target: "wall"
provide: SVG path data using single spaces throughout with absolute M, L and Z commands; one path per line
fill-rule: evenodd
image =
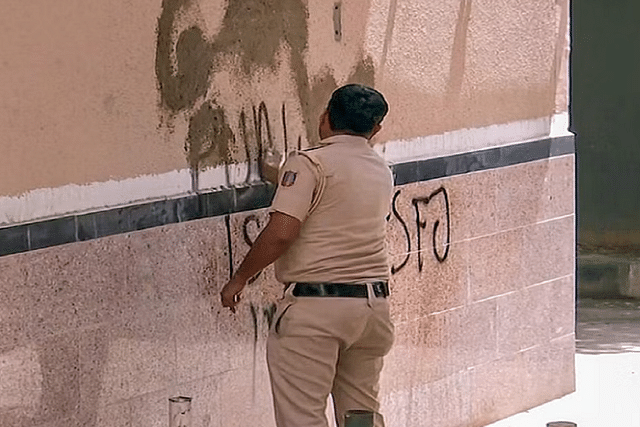
M 281 150 L 315 144 L 317 119 L 329 94 L 339 84 L 355 81 L 377 85 L 393 106 L 376 144 L 391 151 L 401 144 L 400 154 L 386 156 L 391 161 L 442 154 L 442 145 L 453 153 L 548 136 L 555 117 L 566 118 L 567 4 L 548 0 L 528 1 L 449 0 L 434 6 L 421 2 L 362 0 L 342 4 L 340 42 L 334 36 L 333 11 L 320 2 L 198 1 L 176 0 L 131 2 L 120 0 L 111 4 L 33 1 L 28 5 L 12 0 L 4 6 L 0 97 L 3 101 L 0 125 L 5 131 L 0 146 L 5 155 L 0 162 L 0 225 L 9 225 L 176 196 L 260 179 L 255 174 L 247 176 L 247 165 L 271 145 Z M 423 138 L 453 133 L 444 145 Z M 464 136 L 463 129 L 477 130 L 479 138 Z
M 411 425 L 480 426 L 573 391 L 574 229 L 574 152 L 572 136 L 566 132 L 568 3 L 560 2 L 453 0 L 433 5 L 401 0 L 344 2 L 337 11 L 323 2 L 202 1 L 166 0 L 130 3 L 11 2 L 3 6 L 0 82 L 3 157 L 0 166 L 0 425 L 81 426 L 167 425 L 169 396 L 192 395 L 194 426 L 273 425 L 264 359 L 264 342 L 280 287 L 269 268 L 249 287 L 246 300 L 236 317 L 220 308 L 216 295 L 263 225 L 273 188 L 262 181 L 256 164 L 271 148 L 283 152 L 316 144 L 317 116 L 336 85 L 352 81 L 373 84 L 386 95 L 392 108 L 374 148 L 393 165 L 396 188 L 388 223 L 388 242 L 392 258 L 392 304 L 398 339 L 387 360 L 382 382 L 383 409 L 391 425 Z

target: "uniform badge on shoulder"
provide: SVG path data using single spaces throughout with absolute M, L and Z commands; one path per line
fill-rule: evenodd
M 281 185 L 284 187 L 289 187 L 294 185 L 297 176 L 297 172 L 291 171 L 285 171 L 282 177 L 281 181 Z

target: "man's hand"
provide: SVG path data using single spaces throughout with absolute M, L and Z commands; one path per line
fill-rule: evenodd
M 265 179 L 273 184 L 278 185 L 278 180 L 279 170 L 282 163 L 282 155 L 278 152 L 272 149 L 268 149 L 265 154 L 260 165 L 261 175 L 263 179 Z
M 223 307 L 228 307 L 234 314 L 236 311 L 236 305 L 240 302 L 241 293 L 244 288 L 247 282 L 234 277 L 225 285 L 220 293 Z
M 282 255 L 298 236 L 301 228 L 301 221 L 291 216 L 278 212 L 273 212 L 267 225 L 257 238 L 230 281 L 224 287 L 220 293 L 223 307 L 229 307 L 234 314 L 236 306 L 239 302 L 242 290 L 250 279 Z

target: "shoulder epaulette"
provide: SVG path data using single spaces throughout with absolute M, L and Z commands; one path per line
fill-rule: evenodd
M 308 152 L 320 149 L 326 147 L 326 145 L 317 145 L 319 146 L 309 147 L 298 151 Z

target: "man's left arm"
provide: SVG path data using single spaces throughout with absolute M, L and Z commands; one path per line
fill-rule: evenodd
M 224 287 L 220 293 L 223 306 L 231 309 L 235 314 L 235 308 L 239 301 L 241 293 L 249 279 L 280 257 L 291 245 L 299 235 L 302 223 L 298 218 L 276 211 L 271 213 L 270 220 L 253 244 L 251 248 L 232 278 Z

